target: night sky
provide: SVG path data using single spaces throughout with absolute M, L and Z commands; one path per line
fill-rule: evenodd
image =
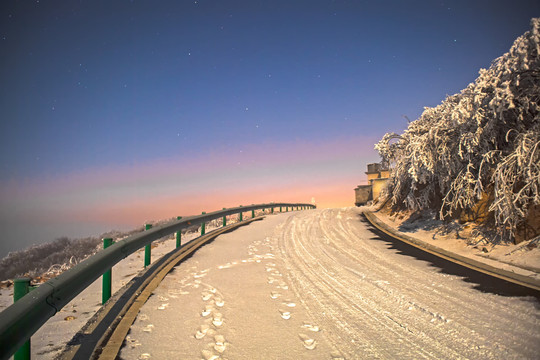
M 388 131 L 400 132 L 422 113 L 424 106 L 434 106 L 474 81 L 480 68 L 487 68 L 493 60 L 508 51 L 515 39 L 529 29 L 530 18 L 540 16 L 540 3 L 533 1 L 217 1 L 12 1 L 0 1 L 0 212 L 2 231 L 0 257 L 13 250 L 64 235 L 71 237 L 93 235 L 112 229 L 129 229 L 149 221 L 246 204 L 275 201 L 316 202 L 319 207 L 353 206 L 355 185 L 365 182 L 365 164 L 379 160 L 373 145 Z

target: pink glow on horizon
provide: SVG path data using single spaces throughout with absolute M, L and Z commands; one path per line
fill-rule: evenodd
M 284 202 L 310 202 L 314 197 L 319 208 L 352 206 L 354 202 L 354 187 L 364 181 L 366 163 L 378 160 L 373 145 L 376 139 L 357 137 L 337 139 L 321 144 L 303 143 L 249 145 L 229 151 L 215 150 L 197 157 L 173 157 L 135 166 L 106 167 L 86 170 L 41 181 L 4 184 L 0 193 L 6 201 L 6 208 L 18 208 L 16 215 L 3 214 L 5 221 L 22 221 L 32 217 L 36 222 L 65 223 L 93 223 L 113 226 L 132 227 L 148 221 L 174 217 L 180 215 L 185 216 L 218 210 L 222 208 L 255 203 Z
M 318 208 L 345 207 L 354 205 L 354 194 L 352 190 L 355 184 L 352 180 L 328 184 L 315 184 L 311 186 L 285 187 L 278 187 L 270 189 L 231 190 L 227 193 L 218 195 L 214 192 L 196 194 L 180 197 L 164 197 L 135 200 L 119 204 L 112 204 L 97 211 L 89 209 L 84 213 L 80 213 L 80 221 L 89 220 L 96 222 L 105 221 L 112 218 L 117 222 L 132 226 L 146 222 L 178 216 L 186 216 L 199 214 L 203 211 L 210 212 L 219 210 L 223 207 L 229 208 L 244 205 L 275 202 L 310 203 L 314 197 Z

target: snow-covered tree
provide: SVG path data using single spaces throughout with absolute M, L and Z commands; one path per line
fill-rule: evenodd
M 478 78 L 459 93 L 448 97 L 438 106 L 425 109 L 420 118 L 410 123 L 402 135 L 387 133 L 375 147 L 385 163 L 391 165 L 392 171 L 388 192 L 394 209 L 409 209 L 414 210 L 437 209 L 442 219 L 455 217 L 465 210 L 473 208 L 482 197 L 490 197 L 489 211 L 495 226 L 503 236 L 513 236 L 518 226 L 525 222 L 531 207 L 540 205 L 540 18 L 531 19 L 531 30 L 516 39 L 509 52 L 493 61 L 489 69 L 480 69 Z

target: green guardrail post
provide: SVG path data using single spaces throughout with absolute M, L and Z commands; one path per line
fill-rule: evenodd
M 271 210 L 271 214 L 275 213 L 274 212 L 274 208 L 272 206 Z
M 282 206 L 280 206 L 280 212 L 282 212 Z
M 20 299 L 28 293 L 30 289 L 30 278 L 19 278 L 14 280 L 14 294 L 13 292 L 14 299 L 14 303 Z M 30 339 L 22 345 L 16 352 L 14 355 L 14 360 L 29 360 L 31 356 L 30 350 L 31 348 Z
M 224 216 L 223 217 L 223 227 L 225 227 L 227 222 L 226 219 L 228 217 Z M 226 210 L 226 208 L 223 208 L 223 210 Z
M 181 245 L 181 230 L 180 230 L 176 232 L 176 248 L 179 248 Z M 182 216 L 177 216 L 177 220 L 181 220 L 182 218 Z
M 102 281 L 102 304 L 104 304 L 108 301 L 111 296 L 112 292 L 112 268 L 109 269 L 109 270 L 104 273 L 103 272 Z M 113 244 L 113 239 L 111 238 L 103 238 L 103 246 L 105 250 L 108 247 Z
M 255 216 L 255 210 L 252 210 L 252 218 L 256 217 Z
M 150 243 L 145 246 L 145 248 L 144 267 L 146 268 L 151 262 L 151 243 Z M 152 228 L 152 224 L 145 224 L 145 230 L 149 230 Z
M 201 225 L 201 236 L 205 234 L 205 223 L 204 221 Z M 205 215 L 206 213 L 207 212 L 202 212 L 202 215 Z
M 239 221 L 243 221 L 243 215 L 242 210 L 239 214 Z M 239 206 L 242 207 L 242 205 Z

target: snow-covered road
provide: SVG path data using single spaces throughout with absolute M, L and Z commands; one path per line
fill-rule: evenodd
M 540 352 L 540 306 L 535 298 L 503 296 L 481 291 L 473 283 L 464 281 L 461 277 L 446 273 L 432 263 L 404 254 L 372 232 L 356 208 L 303 211 L 276 215 L 221 236 L 203 248 L 169 274 L 142 309 L 132 328 L 121 354 L 121 358 L 251 359 L 424 358 L 451 359 L 456 358 L 489 359 L 536 358 Z

